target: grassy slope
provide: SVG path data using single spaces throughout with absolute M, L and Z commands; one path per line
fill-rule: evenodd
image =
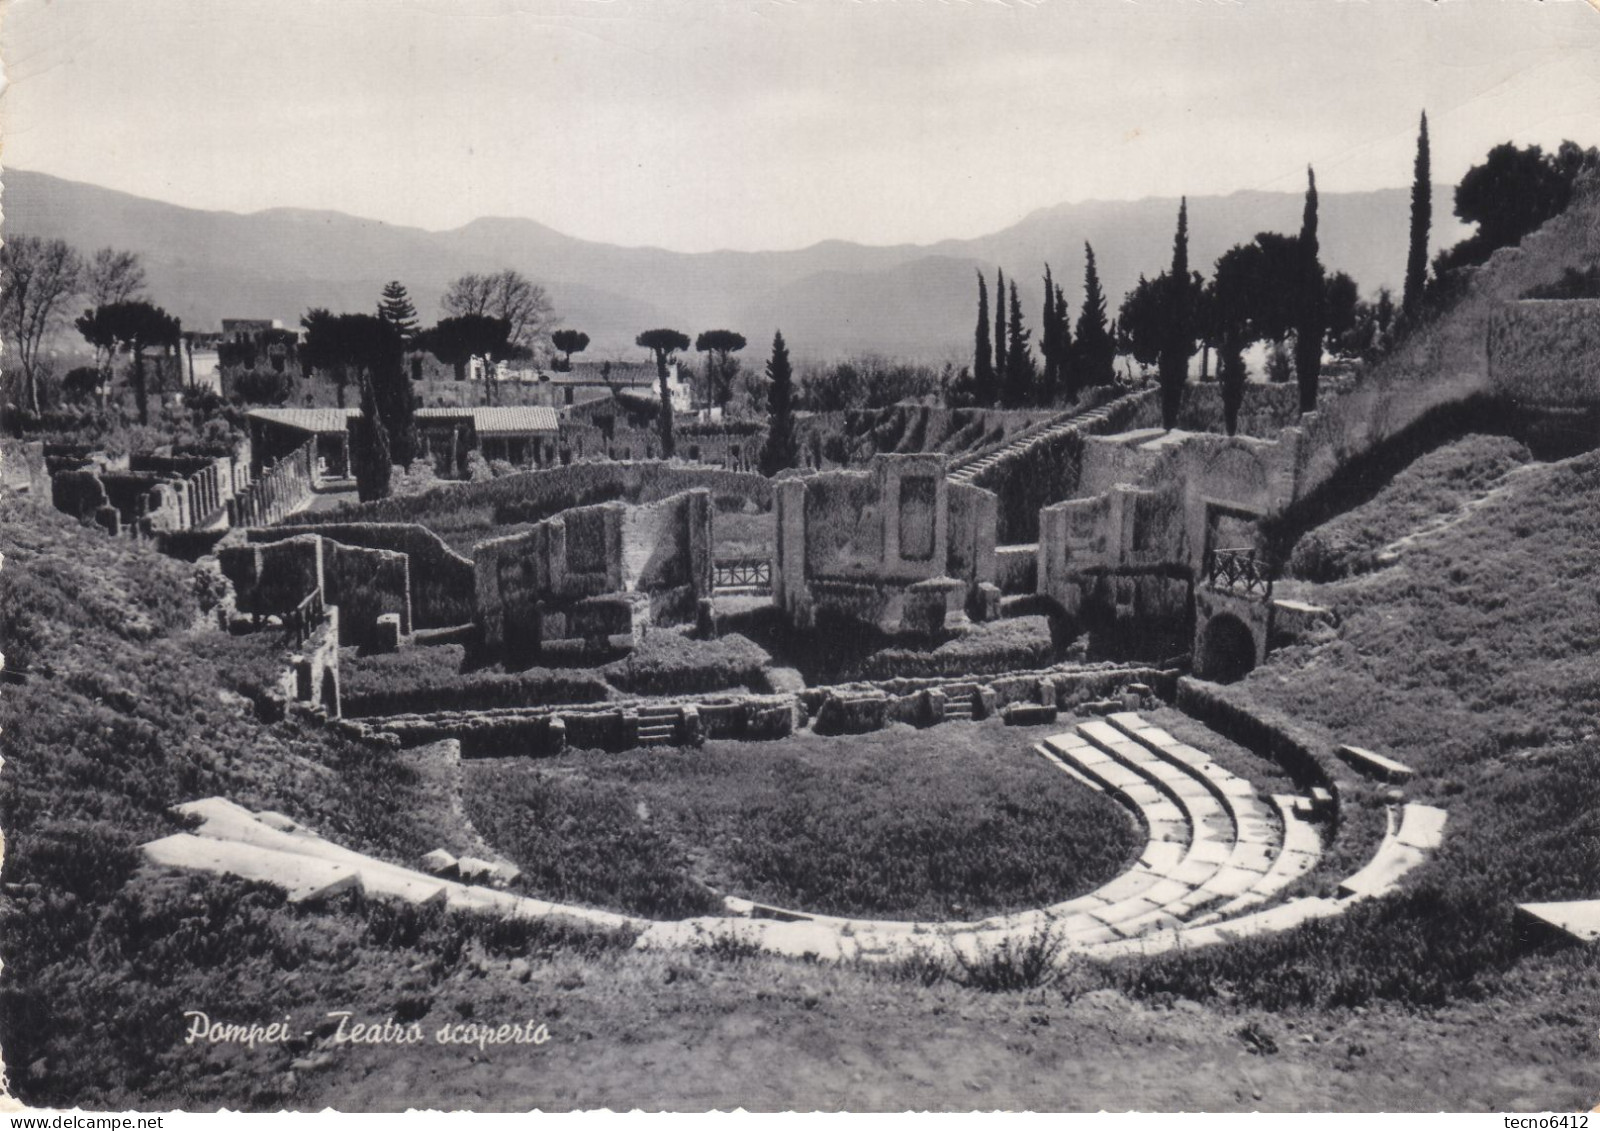
M 920 732 L 902 726 L 865 736 L 807 737 L 781 743 L 709 742 L 703 749 L 643 750 L 608 757 L 578 751 L 555 760 L 465 763 L 467 811 L 486 838 L 524 867 L 529 893 L 663 916 L 708 913 L 719 906 L 690 876 L 729 893 L 816 912 L 898 918 L 957 918 L 1046 905 L 1086 891 L 1118 873 L 1143 845 L 1122 809 L 1107 797 L 1081 788 L 1030 752 L 1031 732 L 994 723 L 954 724 Z
M 1379 553 L 1398 539 L 1448 519 L 1462 507 L 1485 494 L 1511 470 L 1526 463 L 1530 456 L 1523 445 L 1507 437 L 1474 435 L 1446 445 L 1419 458 L 1387 484 L 1374 499 L 1326 523 L 1299 540 L 1290 558 L 1290 569 L 1297 578 L 1325 582 L 1377 568 Z

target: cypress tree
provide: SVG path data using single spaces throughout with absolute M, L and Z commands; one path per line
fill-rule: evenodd
M 990 335 L 987 284 L 980 270 L 977 274 L 979 290 L 978 314 L 975 337 L 974 381 L 978 403 L 983 404 L 992 403 L 995 378 L 993 351 Z
M 392 464 L 389 436 L 380 411 L 371 369 L 364 369 L 361 378 L 362 400 L 360 416 L 351 422 L 354 441 L 352 452 L 359 498 L 363 502 L 386 498 L 390 492 Z
M 1421 116 L 1414 170 L 1411 203 L 1410 236 L 1402 308 L 1406 320 L 1414 319 L 1420 309 L 1426 282 L 1429 240 L 1431 223 L 1431 168 L 1426 111 Z
M 1073 346 L 1068 307 L 1060 284 L 1054 284 L 1054 315 L 1057 357 L 1055 390 L 1052 395 L 1059 397 L 1064 392 L 1069 400 L 1076 401 L 1077 391 L 1073 375 Z
M 1030 332 L 1025 328 L 1015 280 L 1010 283 L 1009 300 L 1006 387 L 1006 400 L 1009 407 L 1025 407 L 1032 399 L 1035 370 L 1029 346 Z
M 1300 262 L 1295 349 L 1295 363 L 1299 394 L 1299 408 L 1301 415 L 1316 410 L 1324 332 L 1323 291 L 1323 270 L 1319 260 L 1318 227 L 1318 201 L 1314 172 L 1308 165 L 1308 185 L 1298 246 Z
M 1158 374 L 1164 427 L 1170 430 L 1176 426 L 1182 400 L 1182 392 L 1187 379 L 1189 359 L 1193 351 L 1193 323 L 1187 251 L 1188 240 L 1186 202 L 1185 196 L 1180 203 L 1171 269 L 1166 281 L 1167 294 L 1165 327 L 1160 339 L 1162 344 L 1158 356 Z
M 780 332 L 775 333 L 771 356 L 765 371 L 769 383 L 767 393 L 769 418 L 767 440 L 762 452 L 760 466 L 762 473 L 770 477 L 782 470 L 796 466 L 798 459 L 798 451 L 794 429 L 792 369 L 785 341 Z
M 1055 314 L 1055 288 L 1050 267 L 1046 262 L 1044 280 L 1044 299 L 1041 313 L 1040 350 L 1043 357 L 1043 370 L 1039 386 L 1038 399 L 1041 403 L 1050 404 L 1054 402 L 1059 382 L 1059 336 Z
M 1002 269 L 997 269 L 997 280 L 995 292 L 995 324 L 994 347 L 995 354 L 994 367 L 997 384 L 1004 384 L 1008 370 L 1006 353 L 1008 340 L 1005 319 L 1006 286 Z M 989 403 L 993 404 L 995 398 L 991 396 Z
M 1114 360 L 1116 348 L 1108 327 L 1105 297 L 1098 277 L 1092 245 L 1085 243 L 1086 258 L 1083 306 L 1079 315 L 1076 331 L 1077 342 L 1075 379 L 1081 386 L 1104 386 L 1115 382 Z

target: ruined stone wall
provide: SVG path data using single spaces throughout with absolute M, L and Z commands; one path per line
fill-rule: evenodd
M 1600 300 L 1529 300 L 1505 304 L 1489 322 L 1487 346 L 1490 388 L 1518 403 L 1543 407 L 1588 407 L 1600 404 Z
M 987 491 L 949 483 L 942 455 L 879 455 L 867 471 L 837 470 L 783 479 L 777 485 L 777 558 L 774 573 L 774 598 L 793 624 L 810 627 L 820 609 L 877 626 L 885 631 L 932 631 L 961 622 L 969 613 L 983 618 L 997 613 L 999 593 L 994 581 L 994 496 Z
M 406 554 L 385 550 L 346 545 L 323 539 L 324 601 L 340 609 L 340 636 L 342 644 L 365 644 L 379 641 L 377 619 L 387 613 L 399 614 L 401 635 L 412 633 L 411 585 L 410 562 Z
M 712 596 L 714 567 L 713 558 L 715 510 L 709 490 L 700 489 L 673 496 L 657 503 L 626 509 L 623 526 L 623 590 L 650 594 L 652 623 L 668 624 L 694 621 L 699 600 Z
M 948 487 L 947 551 L 947 575 L 976 584 L 997 582 L 996 540 L 999 501 L 993 493 L 967 484 L 950 483 Z
M 878 576 L 884 559 L 884 521 L 877 477 L 869 472 L 838 472 L 819 475 L 805 484 L 803 510 L 806 573 L 811 576 L 866 579 Z
M 308 441 L 273 464 L 228 504 L 229 524 L 233 526 L 266 526 L 280 521 L 306 503 L 311 497 L 314 481 L 315 441 Z
M 476 584 L 473 560 L 454 552 L 435 533 L 417 524 L 387 523 L 320 523 L 255 529 L 247 534 L 252 542 L 276 541 L 312 532 L 345 546 L 393 551 L 410 558 L 411 615 L 417 628 L 448 627 L 470 623 L 474 618 Z
M 575 508 L 514 535 L 479 543 L 474 552 L 476 614 L 488 647 L 546 645 L 556 640 L 625 636 L 642 629 L 658 612 L 665 623 L 679 623 L 693 618 L 698 600 L 711 594 L 713 508 L 709 492 L 701 490 L 638 507 L 617 503 Z
M 324 541 L 316 535 L 303 536 L 272 543 L 257 543 L 221 548 L 218 554 L 220 568 L 234 586 L 236 608 L 243 613 L 258 615 L 281 615 L 296 608 L 305 597 L 316 591 L 324 591 Z
M 42 443 L 5 439 L 0 439 L 0 491 L 9 496 L 22 496 L 38 502 L 52 494 L 51 483 Z

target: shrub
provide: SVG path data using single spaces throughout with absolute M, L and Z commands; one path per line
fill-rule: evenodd
M 958 947 L 952 950 L 959 972 L 956 977 L 961 984 L 986 992 L 1013 992 L 1044 987 L 1053 983 L 1060 975 L 1058 964 L 1064 942 L 1050 923 L 1043 923 L 1023 938 L 1009 933 L 997 944 L 978 944 L 976 955 L 968 955 Z

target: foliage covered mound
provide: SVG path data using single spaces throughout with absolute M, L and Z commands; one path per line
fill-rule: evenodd
M 1442 847 L 1397 896 L 1352 907 L 1338 917 L 1279 936 L 1158 960 L 1124 972 L 1130 988 L 1204 998 L 1225 994 L 1268 1006 L 1361 1004 L 1377 998 L 1433 1006 L 1459 998 L 1480 999 L 1519 983 L 1582 999 L 1600 982 L 1600 954 L 1593 946 L 1530 962 L 1512 915 L 1517 902 L 1597 898 L 1600 894 L 1600 607 L 1596 599 L 1593 564 L 1600 556 L 1600 452 L 1530 469 L 1462 521 L 1415 540 L 1394 567 L 1304 591 L 1342 618 L 1338 635 L 1274 652 L 1268 662 L 1231 691 L 1352 743 L 1392 754 L 1419 770 L 1406 800 L 1438 805 L 1450 813 Z
M 1444 519 L 1487 492 L 1510 471 L 1530 460 L 1529 452 L 1519 441 L 1503 436 L 1473 435 L 1443 446 L 1419 458 L 1399 474 L 1371 500 L 1322 525 L 1298 540 L 1288 564 L 1296 578 L 1326 582 L 1375 569 L 1384 548 L 1398 539 Z
M 137 1096 L 166 1096 L 175 1103 L 224 1097 L 237 1106 L 263 1081 L 217 1090 L 197 1081 L 182 1042 L 182 1010 L 204 1006 L 265 1019 L 300 1000 L 335 1001 L 365 928 L 359 915 L 343 927 L 344 943 L 318 949 L 272 889 L 213 878 L 161 882 L 138 871 L 138 844 L 182 830 L 168 807 L 199 797 L 222 795 L 252 808 L 280 810 L 339 843 L 407 863 L 436 846 L 460 842 L 458 821 L 403 757 L 294 722 L 265 725 L 252 702 L 276 678 L 279 650 L 263 637 L 231 638 L 196 623 L 194 567 L 161 557 L 150 547 L 79 526 L 61 513 L 0 500 L 0 635 L 5 640 L 8 678 L 0 697 L 5 763 L 0 802 L 6 845 L 0 912 L 0 1035 L 14 1092 L 34 1104 L 125 1107 Z M 298 969 L 305 977 L 287 992 L 284 979 Z
M 1105 796 L 1082 788 L 1031 752 L 1028 733 L 993 723 L 981 726 L 953 724 L 920 732 L 900 727 L 864 736 L 798 738 L 778 743 L 711 742 L 701 749 L 643 750 L 612 756 L 576 753 L 552 760 L 465 763 L 465 808 L 480 833 L 523 868 L 527 890 L 544 898 L 574 900 L 652 916 L 676 917 L 717 911 L 721 903 L 712 890 L 819 913 L 911 919 L 955 919 L 1048 905 L 1088 891 L 1116 875 L 1143 844 L 1122 808 Z

